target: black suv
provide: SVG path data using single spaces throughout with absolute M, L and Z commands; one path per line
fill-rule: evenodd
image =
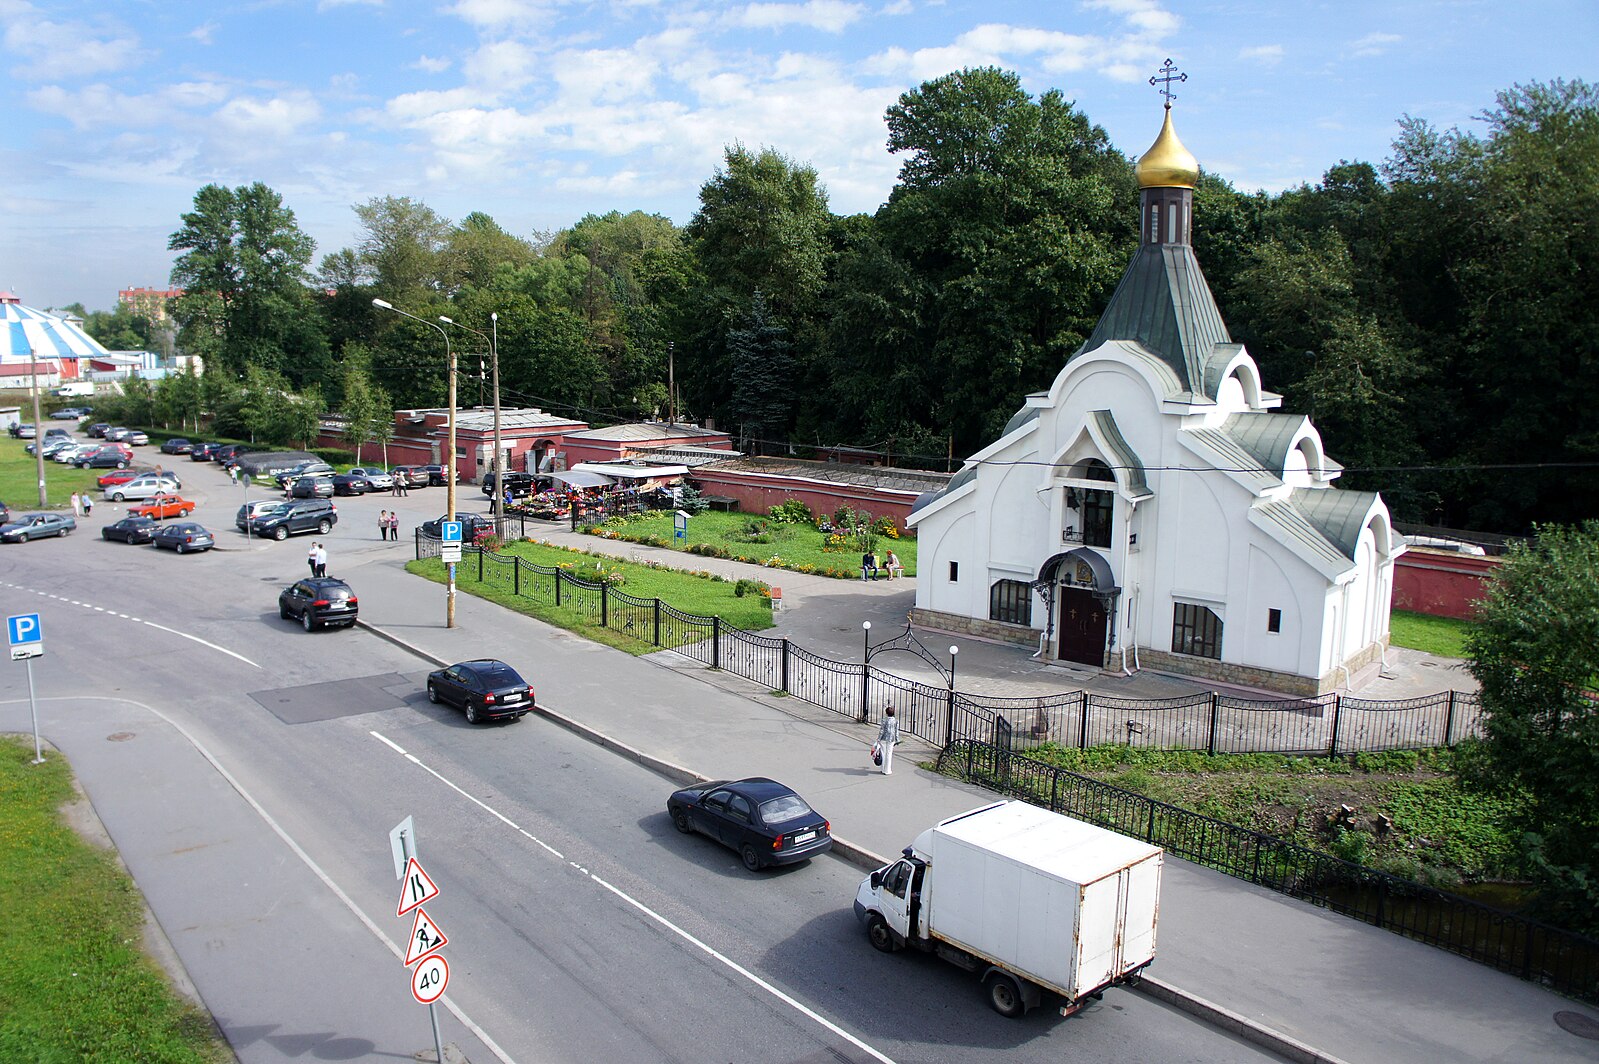
M 352 627 L 358 618 L 358 600 L 352 589 L 342 580 L 325 577 L 303 579 L 286 588 L 279 594 L 280 617 L 289 620 L 297 619 L 308 633 L 317 627 Z
M 502 475 L 503 489 L 509 491 L 514 499 L 534 494 L 536 487 L 536 478 L 532 473 L 508 471 Z M 486 476 L 482 485 L 483 494 L 491 498 L 494 493 L 494 478 L 492 472 Z
M 491 518 L 469 513 L 459 513 L 456 518 L 462 525 L 462 541 L 467 544 L 473 543 L 479 535 L 494 532 L 494 523 Z M 423 535 L 432 538 L 439 538 L 441 533 L 441 523 L 447 520 L 446 515 L 439 518 L 425 522 L 420 527 Z
M 314 531 L 326 536 L 339 519 L 334 504 L 325 499 L 305 499 L 288 502 L 279 509 L 261 515 L 254 520 L 253 527 L 256 535 L 269 536 L 280 541 L 286 539 L 289 535 Z

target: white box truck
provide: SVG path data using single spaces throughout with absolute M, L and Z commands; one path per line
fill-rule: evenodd
M 1132 981 L 1153 960 L 1163 851 L 1158 847 L 1018 801 L 991 804 L 942 821 L 919 835 L 901 859 L 871 873 L 860 885 L 853 907 L 873 946 L 886 953 L 909 947 L 934 953 L 980 975 L 992 1006 L 1003 1015 L 1016 1018 L 1043 1002 L 1045 991 L 1063 998 L 1062 1014 L 1070 1015 L 1111 985 Z

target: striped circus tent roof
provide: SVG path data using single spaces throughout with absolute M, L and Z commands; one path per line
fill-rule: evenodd
M 107 353 L 107 349 L 91 337 L 74 321 L 61 316 L 22 305 L 18 297 L 9 292 L 0 292 L 0 363 L 26 363 L 34 359 L 57 361 L 99 356 Z

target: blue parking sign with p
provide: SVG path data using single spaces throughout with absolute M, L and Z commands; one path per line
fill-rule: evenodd
M 445 521 L 441 523 L 441 530 L 440 537 L 442 543 L 462 543 L 462 522 L 458 521 Z
M 14 646 L 42 643 L 42 628 L 39 614 L 14 615 L 7 618 L 9 645 Z

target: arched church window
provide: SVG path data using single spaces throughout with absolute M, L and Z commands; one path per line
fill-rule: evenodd
M 1099 459 L 1089 458 L 1082 462 L 1077 473 L 1080 478 L 1113 483 L 1115 479 L 1114 474 L 1108 465 Z
M 1221 618 L 1208 607 L 1189 603 L 1177 602 L 1174 606 L 1174 616 L 1171 652 L 1220 660 L 1223 625 Z
M 990 620 L 1030 627 L 1033 596 L 1030 583 L 1009 579 L 996 581 L 991 587 L 990 598 Z

